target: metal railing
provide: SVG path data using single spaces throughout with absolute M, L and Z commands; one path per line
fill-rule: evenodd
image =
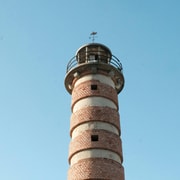
M 78 66 L 79 65 L 91 63 L 107 64 L 109 64 L 111 65 L 120 71 L 121 73 L 123 69 L 122 66 L 122 65 L 119 59 L 113 55 L 112 56 L 111 58 L 108 57 L 104 55 L 98 55 L 98 58 L 97 59 L 93 59 L 93 60 L 87 57 L 89 56 L 85 55 L 87 56 L 83 55 L 85 56 L 81 56 L 81 59 L 85 59 L 84 60 L 83 62 L 79 62 L 78 58 L 79 60 L 78 56 L 75 56 L 71 59 L 70 60 L 67 66 L 66 72 L 68 73 L 70 70 Z M 103 61 L 106 60 L 106 62 Z

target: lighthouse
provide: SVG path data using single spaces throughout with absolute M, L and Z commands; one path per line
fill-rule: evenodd
M 79 48 L 73 58 L 69 62 L 67 66 L 65 80 L 65 84 L 66 90 L 72 95 L 71 104 L 70 131 L 71 141 L 69 147 L 69 155 L 68 159 L 69 163 L 68 180 L 124 180 L 124 175 L 122 146 L 121 135 L 120 120 L 118 98 L 118 94 L 122 91 L 124 84 L 124 77 L 122 71 L 122 65 L 118 58 L 111 54 L 111 50 L 103 44 L 95 43 L 87 44 Z

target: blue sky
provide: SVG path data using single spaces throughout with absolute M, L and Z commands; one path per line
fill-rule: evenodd
M 69 132 L 70 104 L 71 98 L 64 88 L 64 78 L 68 61 L 72 58 L 79 47 L 90 42 L 89 35 L 93 30 L 98 32 L 96 42 L 102 43 L 109 47 L 114 55 L 120 59 L 124 67 L 125 86 L 119 97 L 123 146 L 124 162 L 126 180 L 171 180 L 180 180 L 179 170 L 180 166 L 180 108 L 180 85 L 179 81 L 180 75 L 180 0 L 155 0 L 147 1 L 139 0 L 135 1 L 129 0 L 100 1 L 70 0 L 37 0 L 26 1 L 20 0 L 0 0 L 0 180 L 52 180 L 67 179 L 68 161 Z

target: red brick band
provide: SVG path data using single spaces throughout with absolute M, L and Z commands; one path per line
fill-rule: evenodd
M 102 83 L 97 80 L 89 80 L 91 81 L 86 81 L 82 83 L 75 87 L 74 88 L 72 94 L 72 109 L 74 105 L 74 104 L 81 99 L 89 97 L 97 96 L 99 97 L 103 97 L 108 99 L 115 103 L 118 109 L 118 101 L 117 94 L 116 90 L 109 85 Z M 96 90 L 92 90 L 92 85 L 97 85 L 97 89 Z
M 100 158 L 92 158 L 88 159 L 81 160 L 77 163 L 75 164 L 71 167 L 70 168 L 68 172 L 68 180 L 99 180 L 124 180 L 124 169 L 122 165 L 112 160 Z
M 113 125 L 119 130 L 119 135 L 120 133 L 120 128 L 119 115 L 118 111 L 109 107 L 108 107 L 90 106 L 88 107 L 86 107 L 77 111 L 71 115 L 70 135 L 72 135 L 72 131 L 79 125 L 83 123 L 89 122 L 98 121 L 109 123 Z
M 69 150 L 69 161 L 74 154 L 83 150 L 92 149 L 102 149 L 109 150 L 116 153 L 120 156 L 121 160 L 121 162 L 123 161 L 122 150 L 122 145 L 121 140 L 119 136 L 113 133 L 103 130 L 87 130 L 85 131 L 71 141 Z M 98 140 L 96 141 L 92 141 L 91 138 L 92 135 L 96 135 L 98 136 Z

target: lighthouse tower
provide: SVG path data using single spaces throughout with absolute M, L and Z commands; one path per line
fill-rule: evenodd
M 69 62 L 67 66 L 67 71 L 65 79 L 65 86 L 67 90 L 72 96 L 71 109 L 72 113 L 70 123 L 70 132 L 71 140 L 69 150 L 69 163 L 70 167 L 68 173 L 68 180 L 124 180 L 124 169 L 122 165 L 123 159 L 122 148 L 120 122 L 118 100 L 118 95 L 124 87 L 124 77 L 122 73 L 122 66 L 119 60 L 114 56 L 112 54 L 109 48 L 102 44 L 96 43 L 90 43 L 79 48 L 75 56 Z

